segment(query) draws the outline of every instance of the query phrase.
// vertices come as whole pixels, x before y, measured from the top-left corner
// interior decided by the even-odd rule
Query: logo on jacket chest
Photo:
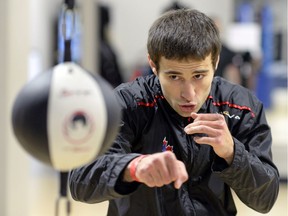
[[[166,141],[166,137],[165,136],[162,142],[162,152],[169,151],[173,152],[173,146],[169,145],[167,139]]]
[[[230,114],[228,111],[225,111],[218,113],[221,114],[225,116],[226,116],[231,119],[235,119],[239,120],[240,118],[240,116],[234,114]]]

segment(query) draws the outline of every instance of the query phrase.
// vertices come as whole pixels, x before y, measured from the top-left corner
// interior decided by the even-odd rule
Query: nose
[[[195,97],[195,88],[191,82],[187,82],[189,81],[185,82],[182,84],[181,93],[181,98],[185,99],[188,102],[193,101],[193,100]]]

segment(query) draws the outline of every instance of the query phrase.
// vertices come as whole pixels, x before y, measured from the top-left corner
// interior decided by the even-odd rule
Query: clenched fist
[[[145,156],[137,163],[137,167],[135,169],[135,177],[137,177],[138,181],[143,183],[150,187],[160,187],[174,182],[174,188],[179,189],[184,182],[188,180],[188,175],[184,163],[181,161],[177,160],[176,156],[170,150],[165,152],[157,153]],[[128,165],[125,171],[124,176],[124,181],[131,182],[134,180],[130,174],[131,165],[133,164],[133,159]]]

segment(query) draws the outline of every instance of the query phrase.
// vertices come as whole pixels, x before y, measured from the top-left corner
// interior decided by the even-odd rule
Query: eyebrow
[[[180,75],[184,73],[182,72],[181,72],[170,70],[172,71],[164,71],[165,74],[172,75]],[[204,73],[202,74],[207,73],[210,71],[207,69],[200,69],[198,70],[193,71],[190,73],[195,73],[199,74]]]

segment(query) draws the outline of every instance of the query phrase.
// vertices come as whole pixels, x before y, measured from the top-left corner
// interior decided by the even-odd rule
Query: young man
[[[70,176],[70,188],[73,199],[88,203],[95,203],[109,200],[108,216],[142,216],[209,215],[217,216],[236,215],[237,211],[231,193],[231,187],[246,205],[260,212],[268,212],[272,207],[278,195],[279,181],[278,171],[272,161],[271,150],[271,132],[266,120],[262,104],[248,89],[232,84],[219,77],[212,78],[218,63],[221,44],[217,28],[211,19],[197,10],[178,10],[166,13],[156,20],[149,31],[148,42],[148,60],[154,75],[139,78],[132,82],[123,84],[116,88],[116,94],[123,109],[122,122],[118,136],[107,153],[88,165],[71,171]]]

